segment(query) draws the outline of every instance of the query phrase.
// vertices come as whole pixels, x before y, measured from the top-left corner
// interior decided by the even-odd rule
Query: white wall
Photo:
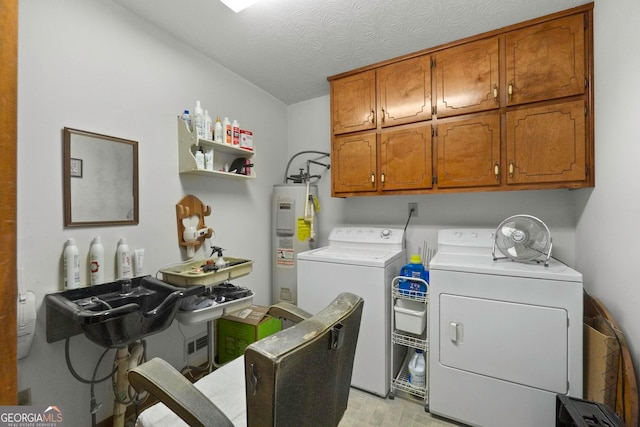
[[[330,130],[330,103],[328,95],[289,106],[288,111],[289,126],[288,131],[288,150],[290,157],[307,150],[321,151],[329,153],[331,149]],[[319,238],[318,245],[323,246],[327,244],[328,234],[332,228],[342,223],[345,215],[344,209],[348,203],[345,199],[331,198],[331,171],[317,165],[311,164],[309,171],[311,175],[321,174],[320,180],[314,180],[318,186],[318,196],[320,204],[320,209],[317,216],[319,225]],[[316,159],[320,162],[330,164],[330,158],[320,156],[312,154],[301,154],[294,158],[289,169],[289,175],[298,173],[299,168],[306,170],[306,161],[310,159]]]
[[[640,38],[640,28],[637,22],[640,12],[640,4],[635,0],[622,0],[615,3],[596,1],[594,18],[595,40],[595,95],[596,187],[592,190],[575,194],[577,210],[576,253],[577,268],[584,273],[586,291],[599,299],[607,306],[619,323],[632,353],[636,372],[640,371],[640,312],[637,307],[640,300],[637,266],[637,225],[640,218],[640,180],[636,174],[640,157],[640,139],[637,126],[640,109],[637,99],[640,95],[640,89],[637,83],[640,66],[637,43]]]
[[[86,256],[92,236],[100,234],[105,248],[107,280],[113,279],[116,244],[120,237],[127,237],[131,249],[145,248],[145,273],[153,274],[164,265],[186,259],[184,250],[178,247],[175,205],[185,194],[193,194],[212,207],[212,214],[204,220],[216,233],[206,246],[214,244],[227,249],[227,255],[255,259],[253,274],[233,282],[253,289],[256,304],[270,304],[270,196],[272,185],[280,182],[287,155],[286,143],[287,112],[285,105],[248,82],[165,35],[112,2],[97,0],[29,0],[19,2],[18,175],[18,266],[24,268],[25,288],[35,291],[39,305],[35,341],[29,357],[18,362],[19,391],[30,387],[33,403],[39,405],[61,405],[69,425],[90,426],[89,387],[75,380],[66,367],[63,342],[47,343],[45,339],[45,309],[41,304],[45,294],[60,290],[62,285],[61,258],[63,244],[68,237],[76,238],[82,260]],[[63,228],[62,130],[64,126],[139,141],[140,221],[139,226],[119,226],[80,228]],[[178,174],[176,117],[184,108],[192,110],[197,98],[212,115],[227,115],[254,132],[256,150],[255,167],[258,178],[247,182]],[[188,328],[174,323],[167,331],[148,338],[148,355],[163,357],[178,367],[183,367],[183,335],[192,336],[204,330],[205,326]],[[82,336],[76,336],[70,341],[71,357],[76,370],[85,378],[90,378],[102,350]],[[111,414],[113,397],[109,384],[103,383],[96,387],[97,400],[104,404],[97,417],[99,421]],[[100,378],[111,369],[113,355],[108,354],[98,373]],[[88,282],[87,267],[82,262],[83,284]]]

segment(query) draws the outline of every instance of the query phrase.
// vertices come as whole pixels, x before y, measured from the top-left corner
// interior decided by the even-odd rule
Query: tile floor
[[[348,407],[338,427],[426,427],[454,427],[462,425],[432,415],[425,411],[424,402],[408,395],[401,394],[392,399],[385,399],[351,387]]]

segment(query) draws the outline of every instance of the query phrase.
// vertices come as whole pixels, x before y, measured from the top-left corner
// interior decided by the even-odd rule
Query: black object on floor
[[[557,395],[556,406],[557,419],[556,420],[556,427],[590,427],[594,426],[603,427],[626,427],[624,423],[616,413],[607,405],[581,399],[569,397],[564,395]]]

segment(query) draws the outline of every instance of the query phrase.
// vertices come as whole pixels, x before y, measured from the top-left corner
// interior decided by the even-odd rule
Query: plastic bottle
[[[121,238],[118,243],[116,256],[117,258],[117,279],[132,278],[131,265],[131,253],[128,246],[127,242],[125,238]]]
[[[205,132],[205,138],[209,140],[213,140],[213,124],[212,119],[209,114],[207,109],[204,112]]]
[[[184,110],[183,115],[182,113],[181,118],[186,124],[190,131],[191,129],[191,117],[189,111],[190,110]]]
[[[203,111],[199,99],[196,103],[196,105],[192,119],[192,125],[193,129],[197,134],[198,138],[206,138],[205,124]]]
[[[204,170],[205,168],[205,157],[202,146],[200,147],[198,151],[196,151],[195,155],[196,165],[198,170]]]
[[[99,236],[96,236],[92,241],[90,249],[89,257],[90,277],[90,282],[91,286],[104,283],[104,249]]]
[[[239,146],[240,142],[240,130],[238,122],[235,120],[233,120],[232,125],[232,145],[237,146]]]
[[[219,116],[218,115],[214,126],[214,141],[217,142],[222,143],[223,141],[223,129],[221,121]]]
[[[429,278],[428,273],[423,264],[420,255],[412,255],[410,259],[410,263],[403,266],[400,272],[400,276],[416,278],[421,279],[428,283]],[[406,294],[410,294],[414,292],[426,292],[427,290],[425,285],[421,282],[406,280],[400,280],[398,285],[402,293]]]
[[[214,159],[214,152],[213,148],[208,148],[204,154],[205,168],[205,169],[209,171],[213,171],[214,169],[213,163]]]
[[[224,142],[227,144],[232,144],[232,129],[231,124],[228,118],[229,117],[225,117],[222,124],[223,128],[223,134]]]
[[[64,289],[77,289],[80,285],[79,252],[74,239],[70,238],[66,241],[63,255],[64,263]]]
[[[424,388],[426,385],[426,361],[422,349],[416,349],[414,354],[411,358],[408,365],[408,380],[410,384],[416,387]]]

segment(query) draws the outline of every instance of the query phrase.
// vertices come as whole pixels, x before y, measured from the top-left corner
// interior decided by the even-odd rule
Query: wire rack
[[[401,368],[396,377],[392,379],[392,389],[395,390],[404,392],[425,399],[425,404],[427,404],[428,388],[426,387],[417,387],[409,382],[408,363],[411,356],[411,352],[407,352],[407,354]],[[425,372],[425,375],[428,379],[428,372]],[[425,369],[428,369],[428,365],[425,365]]]
[[[428,288],[428,283],[422,279],[416,278],[411,278],[398,276],[393,278],[392,283],[392,300],[394,305],[396,299],[411,300],[428,305],[429,301]],[[409,382],[408,362],[413,353],[412,351],[407,351],[398,373],[391,378],[391,393],[392,397],[396,392],[403,392],[415,396],[424,400],[426,411],[428,407],[428,383],[423,387],[419,387],[414,385]],[[395,329],[395,320],[393,320],[393,325],[391,337],[392,343],[404,346],[410,349],[419,349],[423,351],[427,362],[425,369],[428,370],[429,348],[428,331],[421,335],[417,335]],[[404,280],[408,280],[414,282],[420,283],[425,291],[409,289],[400,289],[400,283]],[[392,306],[392,316],[396,316],[394,315]],[[428,371],[425,376],[428,378]]]

